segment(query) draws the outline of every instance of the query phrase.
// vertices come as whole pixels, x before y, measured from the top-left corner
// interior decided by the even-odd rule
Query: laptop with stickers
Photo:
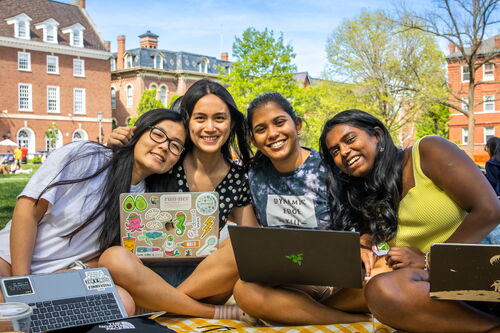
[[[30,333],[33,333],[105,322],[125,318],[127,314],[109,272],[104,267],[95,269],[75,270],[52,274],[44,274],[10,277],[0,279],[0,284],[3,296],[6,302],[20,302],[30,305],[33,310]]]
[[[120,218],[121,244],[140,258],[147,261],[155,261],[167,259],[185,259],[205,257],[217,250],[219,234],[219,195],[215,192],[163,192],[161,193],[121,193],[120,198]]]
[[[438,299],[500,302],[500,245],[468,244],[440,243],[431,245],[430,297]]]
[[[359,233],[353,232],[261,227],[235,226],[229,226],[229,232],[241,280],[273,285],[288,284],[294,284],[356,288],[362,287],[362,267],[360,255]]]

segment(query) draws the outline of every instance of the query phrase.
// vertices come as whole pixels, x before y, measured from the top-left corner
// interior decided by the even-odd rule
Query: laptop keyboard
[[[31,317],[31,333],[37,333],[50,330],[99,323],[123,318],[115,299],[112,293],[103,294],[50,301],[33,303],[29,304],[33,308],[33,313]]]

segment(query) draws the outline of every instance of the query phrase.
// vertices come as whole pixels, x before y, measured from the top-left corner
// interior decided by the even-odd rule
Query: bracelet
[[[428,253],[425,253],[424,262],[424,270],[429,271],[430,271],[430,252],[426,252]]]

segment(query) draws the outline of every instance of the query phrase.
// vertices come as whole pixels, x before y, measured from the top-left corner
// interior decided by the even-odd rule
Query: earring
[[[384,146],[383,148],[382,146],[379,151],[382,152],[386,151],[385,150]]]

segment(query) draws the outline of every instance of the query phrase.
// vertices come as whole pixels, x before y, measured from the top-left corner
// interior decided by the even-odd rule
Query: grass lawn
[[[18,194],[22,191],[31,176],[40,166],[40,164],[24,164],[21,169],[31,169],[34,171],[30,174],[10,175],[0,175],[0,228],[1,230],[10,219],[11,219],[13,210],[16,202],[16,198]]]

